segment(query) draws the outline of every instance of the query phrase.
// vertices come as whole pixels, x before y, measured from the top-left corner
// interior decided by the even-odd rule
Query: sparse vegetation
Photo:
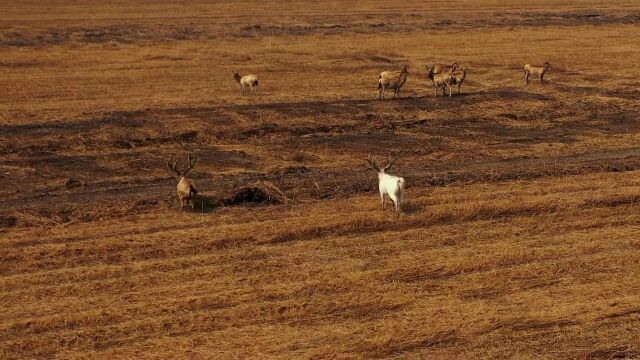
[[[219,2],[74,2],[8,1],[0,9],[0,358],[224,358],[425,358],[429,359],[540,358],[634,358],[640,355],[640,150],[640,104],[637,33],[640,22],[640,3],[631,0],[481,2],[267,1]],[[462,96],[434,99],[432,82],[423,75],[409,75],[398,101],[378,101],[375,92],[377,74],[402,68],[421,69],[434,60],[454,60],[470,69]],[[402,217],[381,211],[375,174],[364,166],[368,153],[398,155],[397,170],[407,185]],[[176,179],[166,171],[167,158],[190,153],[198,158],[197,167],[189,173],[199,190],[193,211],[181,212],[176,204]],[[245,69],[260,75],[260,92],[243,98],[230,72]],[[522,83],[523,63],[554,63],[544,86]]]

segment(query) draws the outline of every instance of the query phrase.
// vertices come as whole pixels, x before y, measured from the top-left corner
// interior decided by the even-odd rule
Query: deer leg
[[[386,197],[385,199],[384,193],[380,193],[381,197],[381,203],[383,212],[385,209]]]
[[[528,84],[529,84],[529,73],[526,73],[525,76],[525,83]]]
[[[393,203],[394,207],[397,213],[398,205],[398,200],[395,194],[391,194],[390,192],[389,196]]]

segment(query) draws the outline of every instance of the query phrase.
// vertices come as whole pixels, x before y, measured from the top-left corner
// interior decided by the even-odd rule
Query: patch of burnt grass
[[[5,228],[9,228],[17,226],[18,222],[18,221],[17,217],[10,215],[0,215],[0,229]]]

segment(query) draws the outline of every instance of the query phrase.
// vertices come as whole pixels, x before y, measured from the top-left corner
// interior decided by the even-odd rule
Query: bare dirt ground
[[[176,4],[172,2],[118,3],[56,1],[0,3],[0,302],[0,358],[447,358],[635,358],[640,356],[640,139],[639,2],[594,0],[567,4],[563,1],[524,2],[298,2],[260,1]],[[364,165],[368,153],[399,157],[394,172],[408,181],[406,212],[398,219],[379,209],[376,175]],[[169,155],[184,157],[190,152],[199,158],[192,175],[201,192],[194,211],[179,213],[174,179],[165,167]],[[455,62],[469,68],[461,95],[437,99],[425,76],[425,64]],[[269,181],[285,193],[286,203],[225,204],[235,188],[261,181]],[[377,101],[377,77],[380,71],[397,69],[408,63],[410,75],[399,100]],[[242,97],[231,71],[258,74],[262,86],[255,97]],[[524,84],[523,64],[551,62],[546,84]]]

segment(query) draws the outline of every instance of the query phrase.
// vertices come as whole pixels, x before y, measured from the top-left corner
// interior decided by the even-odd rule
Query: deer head
[[[433,80],[434,74],[435,74],[435,70],[436,66],[431,66],[427,65],[426,67],[427,71],[427,77],[432,80]]]

